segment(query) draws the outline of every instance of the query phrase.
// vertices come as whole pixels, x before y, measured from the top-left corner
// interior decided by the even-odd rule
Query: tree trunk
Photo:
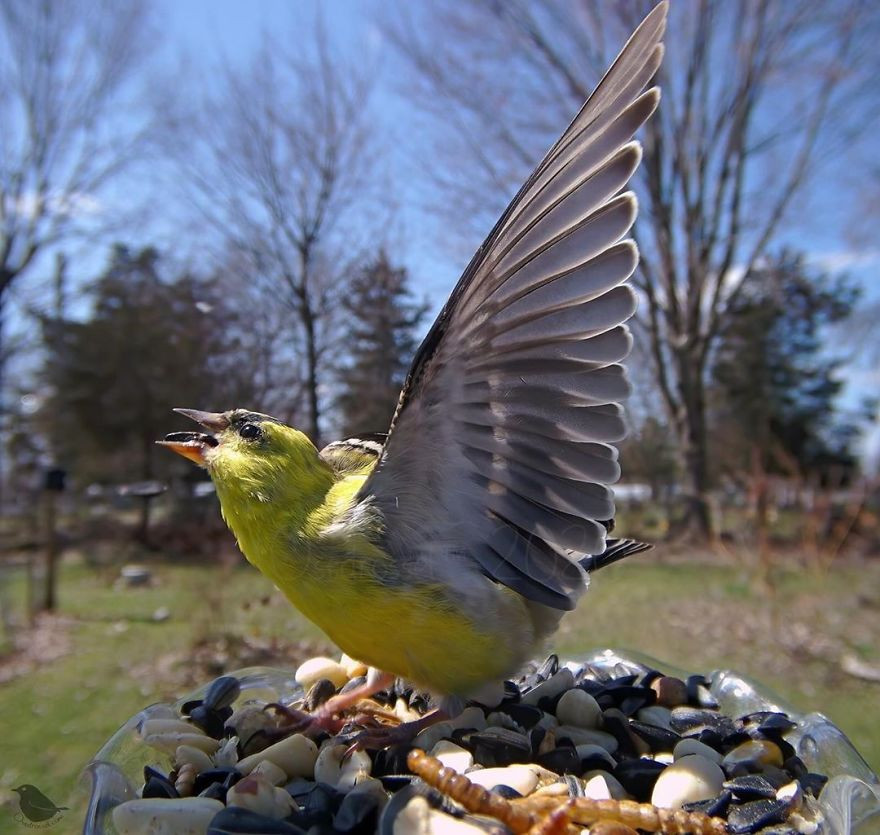
[[[755,545],[757,553],[757,562],[756,581],[760,591],[772,590],[772,581],[771,560],[769,547],[768,524],[769,501],[768,490],[769,485],[761,449],[758,443],[753,443],[751,450],[752,480],[752,504],[755,529]]]
[[[140,508],[139,519],[135,533],[135,540],[150,548],[149,530],[152,496],[144,495],[140,497]],[[153,453],[156,445],[153,440],[154,434],[147,429],[142,436],[142,448],[141,477],[144,482],[149,481],[153,476]],[[148,410],[151,404],[147,402],[146,407]]]
[[[11,278],[5,269],[0,269],[0,518],[2,518],[4,509],[3,501],[4,497],[4,456],[5,448],[3,442],[6,421],[5,406],[5,367],[4,322],[4,316],[5,290]]]
[[[305,333],[307,366],[306,389],[309,402],[309,426],[308,433],[312,441],[316,446],[320,446],[320,439],[318,387],[317,353],[314,314],[308,305],[304,305],[302,311],[302,317]]]
[[[705,386],[703,379],[703,369],[697,351],[684,349],[677,354],[680,407],[672,419],[678,438],[684,481],[685,516],[679,533],[698,542],[713,543],[715,538],[715,529],[710,499],[710,487],[708,457],[708,438],[706,425]]]
[[[692,537],[701,541],[712,542],[715,538],[715,529],[711,506],[708,479],[708,465],[706,449],[706,439],[689,433],[684,446],[685,472],[685,490],[686,512],[685,529]]]
[[[140,499],[141,504],[138,522],[135,535],[136,540],[145,546],[150,547],[149,532],[150,516],[152,496],[141,496]]]

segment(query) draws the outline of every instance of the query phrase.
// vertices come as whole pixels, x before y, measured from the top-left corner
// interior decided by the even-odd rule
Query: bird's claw
[[[391,747],[398,744],[411,742],[415,734],[413,728],[407,727],[408,722],[397,726],[383,725],[376,723],[374,727],[361,728],[337,737],[338,742],[349,745],[343,757],[349,757],[355,750],[379,750]]]
[[[325,731],[331,734],[337,734],[348,723],[344,720],[337,718],[330,712],[320,708],[312,713],[289,707],[280,703],[268,703],[264,709],[272,709],[286,720],[284,728],[291,733],[300,733],[307,736],[318,735]]]

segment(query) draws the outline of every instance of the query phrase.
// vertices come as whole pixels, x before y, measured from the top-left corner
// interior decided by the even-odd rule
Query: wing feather
[[[659,90],[644,90],[660,65],[667,4],[662,2],[645,18],[573,121],[530,176],[472,260],[417,353],[380,458],[358,496],[381,513],[385,548],[400,565],[417,576],[439,575],[463,586],[476,571],[542,605],[569,610],[585,586],[584,566],[594,565],[605,550],[608,521],[614,517],[612,485],[621,474],[614,446],[625,433],[621,404],[630,389],[620,362],[632,346],[625,322],[635,311],[636,296],[626,283],[639,262],[635,244],[626,238],[638,212],[635,194],[622,192],[640,162],[641,150],[633,135],[658,106]]]
[[[599,297],[587,302],[549,311],[535,310],[517,324],[500,331],[493,341],[493,345],[497,350],[539,344],[546,340],[583,339],[613,328],[631,317],[636,307],[636,295],[629,286],[618,286]]]
[[[618,362],[626,357],[631,350],[632,338],[627,328],[623,326],[618,326],[586,340],[571,340],[549,341],[538,346],[526,346],[473,363],[470,368],[475,371],[492,369],[500,372],[545,374],[551,371],[569,371],[574,372]]]

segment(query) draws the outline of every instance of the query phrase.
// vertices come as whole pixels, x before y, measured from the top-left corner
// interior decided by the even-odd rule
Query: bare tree
[[[33,269],[39,254],[89,226],[92,232],[100,223],[98,203],[100,191],[132,161],[140,145],[141,129],[132,113],[120,119],[120,97],[147,50],[147,14],[142,2],[115,3],[111,0],[0,0],[0,418],[3,414],[2,400],[4,360],[3,317],[11,288]]]
[[[672,4],[667,55],[658,77],[664,98],[657,116],[647,125],[639,191],[642,206],[635,233],[643,254],[637,282],[644,298],[637,321],[682,459],[691,531],[706,538],[712,535],[707,454],[706,387],[709,361],[728,312],[789,220],[816,187],[820,163],[837,160],[877,118],[866,96],[877,73],[876,41],[880,10],[867,0],[680,0]],[[441,5],[428,24],[404,16],[386,29],[415,71],[414,101],[435,117],[434,141],[457,159],[438,186],[462,194],[464,207],[497,212],[499,204],[533,166],[548,138],[578,107],[627,32],[654,3],[649,0],[583,1],[567,4],[523,0]]]
[[[370,85],[363,75],[332,57],[324,35],[319,29],[312,54],[300,34],[294,49],[268,38],[246,72],[225,72],[218,94],[206,94],[197,112],[182,112],[169,135],[190,196],[201,213],[220,234],[224,248],[246,257],[250,274],[263,292],[263,303],[286,309],[292,333],[290,338],[299,356],[307,411],[307,431],[317,443],[321,433],[322,390],[327,353],[334,347],[332,321],[339,309],[346,273],[359,257],[354,208],[363,205],[373,163],[367,107]]]

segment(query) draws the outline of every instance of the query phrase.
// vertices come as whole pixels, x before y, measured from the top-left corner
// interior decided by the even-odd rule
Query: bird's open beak
[[[206,466],[206,458],[205,454],[208,448],[216,447],[219,443],[216,437],[212,434],[193,432],[175,432],[166,436],[164,440],[156,442],[166,447],[201,466]],[[221,413],[213,413],[196,410],[177,408],[173,410],[197,422],[212,432],[219,432],[228,427],[230,421]]]

